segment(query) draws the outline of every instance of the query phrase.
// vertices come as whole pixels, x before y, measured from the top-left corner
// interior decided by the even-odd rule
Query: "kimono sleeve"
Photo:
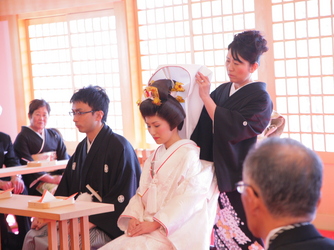
[[[137,194],[131,198],[129,203],[119,218],[117,223],[119,228],[123,231],[125,232],[127,230],[129,221],[131,218],[135,218],[141,221],[144,213],[144,209],[143,204],[141,200],[141,197]]]
[[[58,144],[57,153],[57,160],[65,160],[69,159],[69,155],[68,155],[66,147],[63,141],[64,140],[60,140]]]
[[[21,134],[23,133],[19,133],[14,143],[14,149],[16,154],[20,159],[20,161],[22,165],[26,165],[27,163],[27,161],[25,160],[32,161],[33,161],[33,159],[30,153],[29,148],[28,142],[26,137]]]
[[[20,133],[19,133],[14,143],[14,150],[16,154],[19,158],[21,164],[23,165],[27,165],[28,161],[33,161],[33,159],[30,152],[30,148],[28,139],[22,132]],[[37,173],[28,174],[23,176],[26,185],[29,186],[32,181],[39,178],[40,177],[45,174],[47,173],[45,172],[35,172]]]
[[[119,160],[113,160],[109,162],[109,166],[114,166],[109,180],[105,179],[103,180],[104,186],[109,186],[102,197],[102,202],[114,204],[115,208],[114,212],[90,216],[89,220],[94,224],[107,233],[111,238],[115,238],[121,235],[122,233],[117,225],[117,221],[122,212],[123,212],[129,201],[136,193],[138,186],[141,171],[137,156],[132,147],[128,142],[123,142],[122,145],[117,145],[118,149],[117,152]]]
[[[57,144],[57,160],[65,160],[70,158],[67,152],[67,149],[62,138],[60,134],[59,134],[55,131],[54,130],[52,131],[56,134]]]
[[[204,160],[211,161],[213,161],[213,135],[212,130],[213,132],[212,125],[213,127],[212,121],[204,106],[201,113],[200,118],[192,134],[190,139],[194,141],[201,149],[200,154],[200,158]]]
[[[220,138],[224,141],[229,141],[233,143],[237,143],[243,140],[251,138],[258,135],[262,133],[267,126],[270,120],[270,115],[272,111],[272,103],[269,96],[265,91],[261,93],[257,93],[256,97],[248,97],[241,101],[231,105],[221,106],[217,105],[214,116],[214,134]]]
[[[72,157],[68,162],[63,174],[62,178],[56,190],[55,195],[56,196],[68,196],[72,194],[70,189],[71,185],[75,185],[75,181],[73,180],[72,173],[72,167],[74,156],[72,156]]]
[[[17,166],[21,164],[15,154],[12,142],[10,136],[8,135],[2,134],[4,135],[3,138],[4,141],[2,143],[4,148],[2,149],[4,150],[3,155],[4,158],[3,163],[6,167]],[[2,167],[1,165],[0,167]]]

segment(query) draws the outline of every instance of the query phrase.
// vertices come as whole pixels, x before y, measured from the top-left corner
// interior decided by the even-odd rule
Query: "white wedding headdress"
[[[185,139],[190,139],[190,137],[197,124],[200,115],[203,107],[203,103],[199,95],[198,85],[197,85],[195,77],[198,72],[200,72],[211,79],[212,75],[212,71],[203,65],[187,64],[177,65],[173,64],[171,65],[160,65],[155,72],[148,81],[148,85],[149,84],[154,81],[161,79],[170,79],[177,82],[181,83],[185,91],[176,93],[179,97],[180,95],[184,101],[180,103],[184,109],[186,114],[186,118],[184,122],[184,126],[180,132],[180,136]]]

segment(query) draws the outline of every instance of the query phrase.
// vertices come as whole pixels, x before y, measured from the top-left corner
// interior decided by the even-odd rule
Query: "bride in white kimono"
[[[147,125],[149,132],[159,146],[155,152],[148,158],[144,165],[139,187],[136,194],[131,200],[118,220],[118,226],[125,234],[106,244],[100,250],[113,249],[151,249],[209,249],[212,229],[214,221],[218,191],[211,162],[204,162],[199,159],[199,149],[193,141],[186,139],[181,139],[177,131],[182,129],[185,114],[183,108],[177,100],[169,94],[175,88],[174,84],[178,83],[168,79],[154,81],[144,92],[147,99],[140,103],[140,111]]]

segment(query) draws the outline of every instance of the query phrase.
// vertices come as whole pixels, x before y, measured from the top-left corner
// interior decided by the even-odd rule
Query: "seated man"
[[[297,141],[290,139],[281,139],[275,137],[266,139],[258,144],[257,148],[253,149],[247,156],[244,163],[243,174],[243,181],[237,183],[237,189],[242,195],[242,200],[246,215],[249,228],[254,235],[264,240],[265,245],[267,250],[292,250],[301,249],[305,250],[334,249],[334,241],[322,236],[311,223],[314,218],[316,210],[320,200],[321,192],[323,167],[320,159],[315,152],[307,148]]]
[[[72,104],[72,110],[70,113],[73,117],[74,122],[79,131],[87,135],[78,145],[75,152],[69,161],[66,168],[61,181],[55,193],[56,196],[68,196],[77,192],[83,196],[90,198],[90,191],[87,187],[94,189],[97,194],[92,197],[94,202],[101,202],[114,204],[115,208],[114,212],[93,215],[89,217],[90,225],[90,241],[92,249],[97,249],[111,240],[116,238],[124,233],[117,226],[117,219],[123,211],[132,196],[135,195],[139,182],[141,171],[138,159],[131,144],[122,136],[113,132],[109,126],[105,124],[108,112],[109,100],[105,90],[97,86],[91,86],[81,89],[73,95],[70,101]],[[32,228],[28,233],[25,239],[23,250],[32,249],[48,249],[47,227],[34,222]]]
[[[4,214],[0,214],[1,237],[2,250],[10,249],[12,250],[17,249],[21,249],[24,238],[26,234],[30,227],[30,221],[28,217],[19,216],[15,216],[18,225],[19,233],[17,236],[9,231],[8,225]],[[20,165],[19,160],[16,156],[14,151],[12,142],[10,136],[4,133],[0,132],[0,169],[4,165],[7,167],[17,166]],[[12,188],[14,188],[12,192],[15,194],[28,194],[21,176],[16,174],[15,176],[0,178],[0,190],[6,190]]]

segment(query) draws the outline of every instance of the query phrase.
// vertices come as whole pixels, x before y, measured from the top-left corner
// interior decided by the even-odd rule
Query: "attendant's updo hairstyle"
[[[180,130],[182,129],[185,117],[186,117],[184,110],[180,103],[172,96],[170,94],[172,89],[175,82],[169,79],[163,79],[159,80],[156,80],[149,86],[156,87],[158,91],[161,104],[159,105],[155,104],[152,99],[149,98],[141,102],[139,108],[142,116],[145,120],[145,117],[155,116],[155,115],[167,121],[172,131],[176,126]]]
[[[241,62],[239,56],[246,60],[251,64],[260,63],[260,57],[264,52],[268,51],[267,42],[265,38],[261,35],[259,31],[255,30],[249,30],[237,34],[234,36],[234,40],[229,44],[228,48],[231,52],[233,59]]]

